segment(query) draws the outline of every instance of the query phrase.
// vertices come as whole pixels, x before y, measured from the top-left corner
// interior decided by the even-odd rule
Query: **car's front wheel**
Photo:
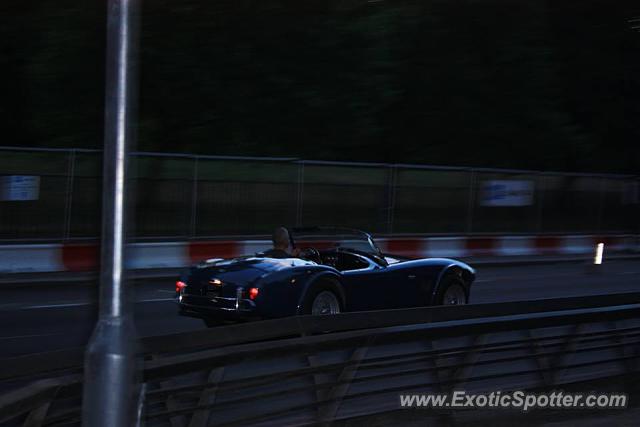
[[[436,303],[439,305],[463,305],[468,303],[468,299],[465,287],[461,279],[455,276],[449,276],[444,279],[440,290],[436,299]]]

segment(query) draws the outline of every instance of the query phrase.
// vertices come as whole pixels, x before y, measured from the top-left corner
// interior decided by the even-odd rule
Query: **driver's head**
[[[276,249],[287,250],[290,243],[290,239],[289,234],[287,229],[283,227],[279,227],[274,230],[272,238],[274,248]]]

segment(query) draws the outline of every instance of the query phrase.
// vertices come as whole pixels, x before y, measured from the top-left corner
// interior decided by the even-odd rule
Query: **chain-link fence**
[[[131,164],[131,202],[135,218],[134,235],[139,239],[182,239],[237,235],[268,235],[276,225],[330,225],[354,227],[380,234],[581,233],[640,233],[640,186],[637,176],[598,175],[380,164],[325,162],[278,158],[244,158],[134,153]],[[59,241],[96,238],[100,234],[101,156],[100,151],[24,149],[0,147],[0,175],[2,195],[0,202],[0,238],[4,241]]]

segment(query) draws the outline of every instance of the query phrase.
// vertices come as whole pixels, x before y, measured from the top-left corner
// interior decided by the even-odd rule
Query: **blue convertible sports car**
[[[303,248],[297,258],[270,258],[260,254],[229,259],[210,259],[192,267],[182,275],[176,286],[178,304],[182,314],[203,318],[208,325],[224,319],[275,318],[303,314],[334,314],[346,311],[358,311],[418,307],[433,305],[450,305],[465,304],[469,301],[470,288],[476,272],[466,264],[452,259],[436,258],[405,260],[382,253],[369,234],[355,230],[331,228],[290,229],[291,246]]]

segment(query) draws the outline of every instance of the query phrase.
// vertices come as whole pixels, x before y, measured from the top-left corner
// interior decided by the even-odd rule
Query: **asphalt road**
[[[82,345],[86,343],[91,333],[97,314],[97,285],[95,281],[66,283],[58,281],[31,285],[1,285],[3,298],[0,304],[0,358]],[[561,263],[523,266],[477,267],[478,275],[472,290],[471,303],[502,302],[572,296],[578,296],[640,291],[640,260],[608,261],[595,272],[578,263]],[[159,335],[205,328],[201,320],[179,316],[173,299],[174,291],[174,280],[158,279],[137,279],[133,285],[136,327],[140,336]]]

